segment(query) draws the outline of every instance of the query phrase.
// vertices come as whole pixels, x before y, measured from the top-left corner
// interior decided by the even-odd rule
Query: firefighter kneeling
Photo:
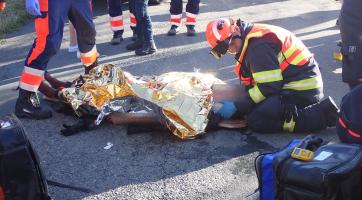
[[[318,65],[313,56],[301,41],[290,32],[280,27],[263,24],[253,24],[239,20],[235,20],[228,18],[220,18],[209,23],[206,32],[206,37],[212,48],[211,54],[218,58],[227,53],[234,54],[237,61],[234,71],[241,80],[243,87],[245,87],[245,92],[243,100],[239,102],[223,101],[223,106],[216,112],[224,118],[230,118],[235,115],[247,116],[248,125],[253,131],[262,132],[278,132],[282,131],[293,132],[304,132],[321,130],[327,127],[335,126],[338,110],[338,108],[330,96],[323,101],[323,83]]]

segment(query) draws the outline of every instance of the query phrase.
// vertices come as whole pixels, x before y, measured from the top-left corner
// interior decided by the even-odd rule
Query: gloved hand
[[[222,118],[227,119],[231,118],[235,113],[236,113],[237,109],[234,102],[232,101],[224,101],[222,107],[218,110],[216,114],[219,114]]]
[[[40,16],[42,15],[40,11],[39,1],[37,0],[26,0],[26,11],[31,15],[36,16]]]

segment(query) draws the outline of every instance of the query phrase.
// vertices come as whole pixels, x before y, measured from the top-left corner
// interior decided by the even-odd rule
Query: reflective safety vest
[[[235,73],[247,87],[251,84],[254,84],[254,80],[249,77],[243,77],[240,72],[244,57],[247,50],[248,44],[250,39],[255,38],[260,38],[268,34],[274,34],[278,39],[282,45],[281,52],[277,55],[281,71],[284,71],[289,65],[302,66],[306,64],[310,59],[313,55],[309,51],[302,42],[289,31],[277,26],[262,24],[254,24],[252,30],[245,36],[244,44],[237,63],[234,69]]]

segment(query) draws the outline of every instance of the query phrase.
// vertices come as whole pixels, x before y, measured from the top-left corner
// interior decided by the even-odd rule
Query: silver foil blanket
[[[79,115],[78,108],[82,105],[87,105],[99,111],[97,121],[98,125],[108,114],[115,112],[153,112],[159,115],[159,121],[169,129],[173,134],[182,139],[190,139],[204,133],[208,120],[208,116],[213,105],[212,88],[213,84],[224,84],[223,82],[212,75],[195,72],[188,73],[184,72],[172,72],[163,74],[159,76],[134,76],[118,67],[110,64],[106,64],[97,67],[91,70],[90,74],[82,76],[74,80],[74,87],[66,88],[61,91],[65,101],[71,105],[75,112]],[[131,101],[128,97],[137,97],[137,105],[143,105],[139,106],[132,105]]]

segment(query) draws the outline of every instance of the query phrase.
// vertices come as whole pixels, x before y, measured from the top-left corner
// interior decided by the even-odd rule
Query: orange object
[[[131,12],[130,15],[130,26],[132,27],[136,27],[137,22],[135,17]]]
[[[113,17],[110,17],[110,21],[109,21],[111,29],[113,30],[111,31],[116,31],[123,30],[124,28],[124,23],[123,16],[117,16]]]
[[[47,14],[45,18],[37,18],[35,21],[35,27],[37,39],[36,37],[35,47],[32,50],[27,62],[27,65],[30,65],[31,62],[38,58],[39,55],[44,52],[46,45],[47,36],[49,35],[49,18]],[[40,5],[40,10],[43,12],[47,12],[48,10],[48,0],[43,0],[45,1],[39,1]]]
[[[180,24],[182,19],[180,18],[171,18],[170,21],[171,23],[175,23]]]
[[[209,22],[206,29],[206,38],[209,43],[213,49],[216,46],[218,41],[223,41],[230,37],[232,33],[232,26],[236,26],[235,21],[229,18],[219,18],[219,19]]]
[[[123,25],[123,20],[116,20],[114,21],[110,21],[111,28],[112,27],[124,26]]]
[[[0,2],[0,11],[1,11],[5,10],[6,6],[6,2]]]
[[[34,91],[33,92],[37,91],[39,86],[43,80],[44,78],[44,71],[28,67],[24,67],[24,69],[20,78],[19,85],[20,88],[30,91]]]
[[[301,66],[308,62],[311,57],[313,56],[302,42],[290,32],[280,27],[270,25],[262,24],[254,24],[252,29],[245,38],[244,44],[241,52],[236,66],[234,69],[235,74],[242,80],[245,85],[250,85],[250,80],[243,80],[240,76],[240,69],[242,65],[245,54],[247,50],[249,40],[253,38],[261,38],[268,34],[274,34],[278,39],[282,45],[281,54],[278,56],[280,69],[283,71],[291,64],[297,66]]]
[[[85,53],[81,53],[81,58],[80,58],[82,63],[86,66],[89,66],[96,62],[98,55],[96,47],[94,46],[89,52]]]

